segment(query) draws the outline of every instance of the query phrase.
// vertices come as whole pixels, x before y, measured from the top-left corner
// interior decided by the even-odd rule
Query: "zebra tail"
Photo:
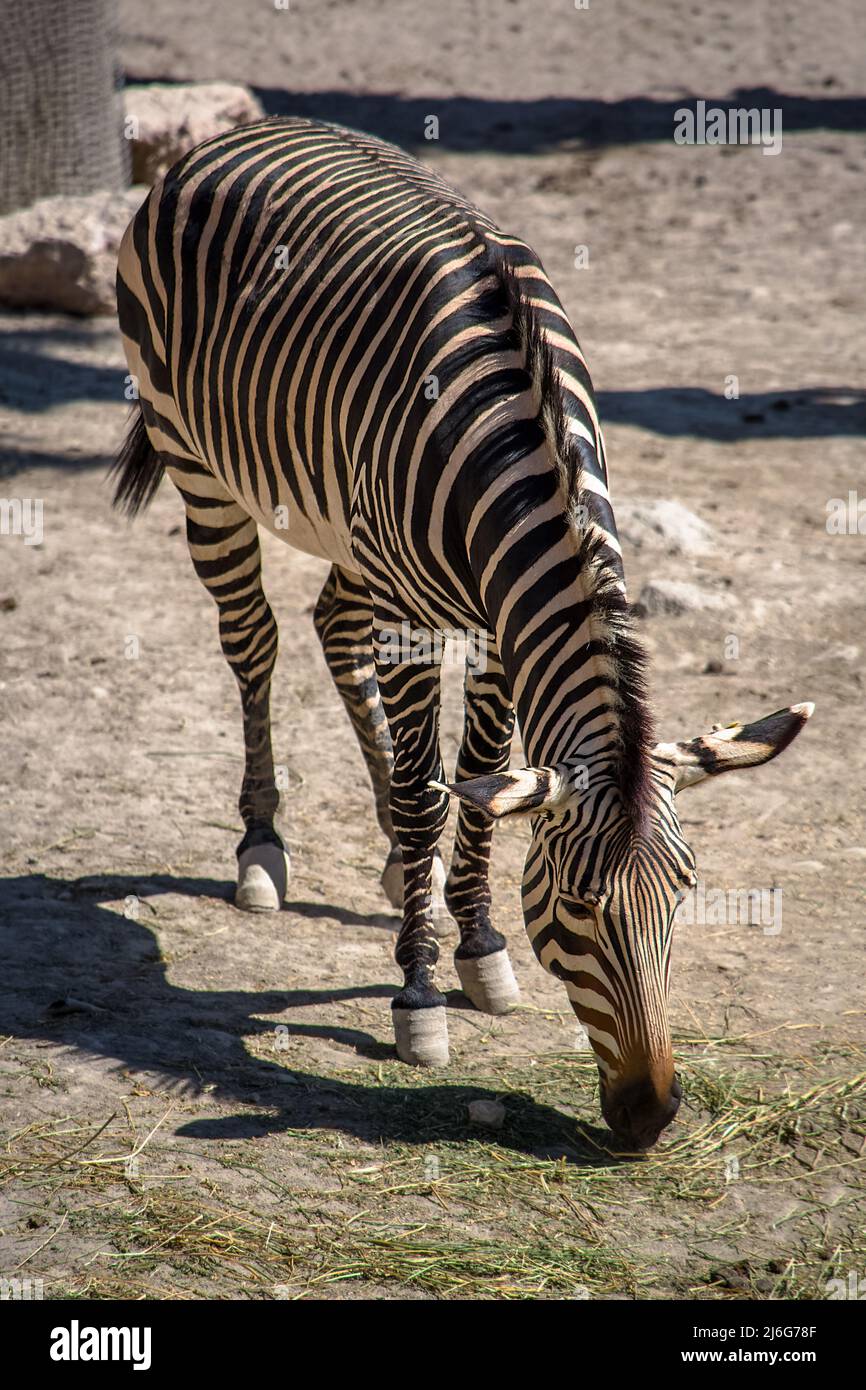
[[[135,412],[122,445],[108,475],[117,480],[112,501],[114,506],[126,514],[129,518],[133,518],[151,502],[164,473],[164,466],[150,442],[140,405],[135,407]]]

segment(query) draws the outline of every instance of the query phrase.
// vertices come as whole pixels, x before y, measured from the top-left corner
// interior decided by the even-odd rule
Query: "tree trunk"
[[[48,196],[120,189],[128,184],[128,146],[123,137],[122,104],[116,81],[116,0],[1,0],[0,15],[0,215]]]

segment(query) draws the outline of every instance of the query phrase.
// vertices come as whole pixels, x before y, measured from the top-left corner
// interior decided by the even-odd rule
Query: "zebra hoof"
[[[392,1014],[397,1053],[400,1060],[411,1065],[431,1067],[446,1066],[449,1061],[449,1054],[446,1010],[443,1005],[428,1008],[410,1009],[392,1008]]]
[[[485,956],[465,959],[455,956],[455,966],[462,990],[477,1009],[488,1014],[499,1015],[509,1012],[519,1001],[519,988],[512,969],[507,949],[501,949]]]
[[[245,911],[256,912],[279,911],[286,894],[290,869],[289,854],[279,845],[269,842],[250,847],[239,856],[238,867],[238,882],[235,895],[235,907]]]

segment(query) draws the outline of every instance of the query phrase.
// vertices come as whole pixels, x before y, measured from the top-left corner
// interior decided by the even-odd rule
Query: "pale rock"
[[[658,579],[649,582],[641,588],[634,610],[639,616],[655,616],[660,614],[677,615],[700,611],[717,611],[730,607],[730,600],[726,596],[702,589],[697,585],[687,581]]]
[[[471,1101],[468,1106],[469,1118],[471,1122],[488,1128],[499,1129],[503,1126],[506,1114],[505,1108],[500,1101],[481,1100]]]
[[[136,187],[122,192],[100,192],[84,196],[59,196],[40,200],[29,207],[0,217],[0,303],[17,308],[58,310],[83,316],[116,312],[115,285],[118,248],[126,227],[146,195],[147,189]]]
[[[834,661],[843,661],[849,663],[856,662],[860,654],[860,648],[852,644],[837,644],[826,651],[821,659],[825,662]]]
[[[203,141],[236,127],[262,119],[264,113],[258,101],[245,86],[223,82],[194,84],[164,84],[130,85],[124,92],[126,126],[132,146],[132,177],[136,183],[154,184],[180,158]]]
[[[637,549],[646,546],[665,549],[671,553],[698,554],[709,552],[713,545],[713,532],[701,518],[674,499],[659,499],[649,504],[622,502],[616,506],[616,523],[620,538]]]

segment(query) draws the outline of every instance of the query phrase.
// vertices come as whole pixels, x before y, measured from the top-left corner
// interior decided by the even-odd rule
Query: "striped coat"
[[[267,121],[217,137],[186,156],[151,193],[124,236],[118,270],[119,319],[130,370],[140,385],[140,410],[118,462],[117,500],[133,512],[146,503],[165,470],[183,496],[193,565],[218,605],[222,647],[237,676],[243,704],[246,766],[240,804],[246,832],[239,847],[238,906],[278,907],[286,884],[286,855],[277,829],[268,699],[278,634],[261,582],[258,530],[263,527],[332,566],[315,614],[317,630],[370,771],[378,818],[390,846],[382,884],[404,913],[396,954],[405,979],[392,1008],[399,1052],[408,1062],[435,1063],[448,1059],[444,998],[436,985],[437,925],[447,911],[460,929],[455,961],[462,986],[479,1008],[504,1012],[517,998],[504,938],[491,922],[488,870],[492,820],[503,814],[527,814],[533,827],[523,889],[524,919],[541,963],[562,979],[598,1057],[604,1114],[627,1143],[652,1143],[678,1104],[667,1013],[672,916],[695,868],[676,816],[674,791],[716,772],[772,758],[800,729],[811,707],[795,706],[756,724],[680,744],[653,745],[640,648],[632,631],[599,422],[587,367],[566,314],[536,255],[411,157],[376,139],[306,119]],[[447,783],[438,746],[438,655],[418,663],[394,634],[465,632],[483,656],[467,670],[465,731],[454,782]],[[460,803],[455,848],[447,880],[437,848],[451,795]],[[508,771],[515,712],[529,767]]]

